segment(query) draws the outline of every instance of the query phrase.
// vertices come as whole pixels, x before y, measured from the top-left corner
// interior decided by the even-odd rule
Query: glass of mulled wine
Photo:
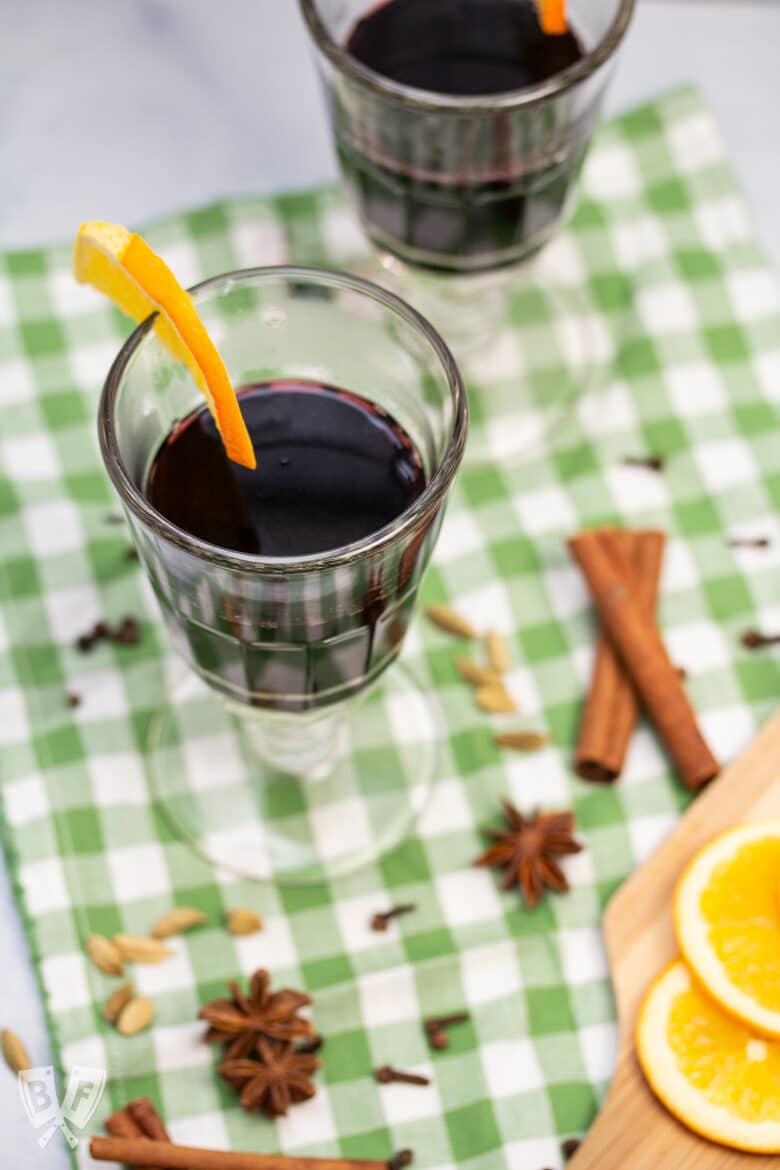
[[[569,210],[579,173],[600,113],[607,83],[634,8],[634,0],[568,0],[568,31],[559,36],[543,32],[535,0],[300,0],[303,16],[314,43],[344,181],[352,203],[390,281],[437,326],[459,355],[475,356],[503,325],[514,291],[523,292],[516,314],[524,320],[526,304],[533,319],[568,318],[558,333],[585,328],[589,306],[579,302],[568,277],[558,293],[546,276],[538,276],[528,263],[558,231]]]
[[[210,279],[192,291],[200,316],[228,366],[255,449],[258,467],[252,472],[229,461],[197,386],[159,341],[151,318],[123,346],[108,375],[100,407],[100,441],[106,467],[124,505],[132,535],[176,648],[190,668],[151,722],[147,760],[154,791],[171,822],[213,863],[251,877],[314,882],[346,872],[399,842],[421,810],[434,776],[439,725],[432,699],[402,664],[385,674],[398,657],[465,444],[468,406],[456,363],[435,330],[409,306],[384,289],[345,275],[304,268],[251,269]]]

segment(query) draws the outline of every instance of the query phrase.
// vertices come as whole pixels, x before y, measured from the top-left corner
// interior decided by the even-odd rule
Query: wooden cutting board
[[[583,1145],[567,1165],[567,1170],[724,1170],[778,1170],[779,1157],[737,1153],[698,1138],[673,1119],[650,1092],[636,1059],[633,1038],[637,1012],[647,987],[664,966],[677,955],[672,922],[672,897],[676,880],[689,859],[710,838],[727,827],[745,821],[780,817],[780,710],[769,721],[749,749],[719,776],[695,802],[657,852],[625,883],[607,906],[603,928],[618,1010],[620,1045],[616,1074],[602,1110]]]

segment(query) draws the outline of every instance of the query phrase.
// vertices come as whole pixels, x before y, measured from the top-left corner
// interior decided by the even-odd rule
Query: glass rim
[[[345,48],[331,37],[320,16],[316,0],[299,0],[300,9],[312,38],[319,49],[339,71],[382,97],[416,110],[459,115],[509,111],[529,107],[558,96],[592,76],[598,68],[611,58],[621,43],[630,23],[637,0],[618,0],[617,13],[608,31],[598,44],[574,64],[538,84],[502,93],[479,95],[450,95],[426,90],[396,82],[356,60]]]
[[[198,557],[226,568],[280,576],[338,567],[379,551],[433,514],[446,497],[464,452],[468,427],[468,402],[462,377],[451,351],[435,328],[418,311],[394,294],[372,282],[330,269],[288,265],[236,269],[207,279],[188,289],[196,303],[204,293],[250,280],[290,280],[345,289],[364,295],[388,308],[425,338],[440,364],[447,381],[453,408],[453,422],[447,445],[421,495],[389,524],[356,542],[303,557],[264,557],[222,548],[181,529],[153,507],[136,486],[121,456],[115,426],[115,405],[128,365],[152,328],[156,312],[136,327],[121,347],[110,368],[102,390],[98,411],[98,431],[102,457],[110,478],[123,503],[153,532]]]

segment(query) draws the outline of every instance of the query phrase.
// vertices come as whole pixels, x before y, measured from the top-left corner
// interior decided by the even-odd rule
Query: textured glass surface
[[[419,586],[438,533],[446,493],[460,457],[465,436],[465,403],[462,386],[449,354],[423,321],[382,290],[331,274],[312,275],[303,271],[260,270],[211,281],[197,296],[198,307],[236,385],[279,377],[306,378],[344,387],[387,409],[413,439],[425,464],[427,488],[419,499],[387,528],[352,547],[300,560],[264,559],[222,551],[180,531],[151,509],[142,494],[157,449],[176,423],[202,402],[187,369],[169,357],[150,328],[136,333],[113,368],[104,397],[101,428],[105,459],[125,504],[135,540],[177,650],[208,685],[237,702],[280,712],[311,710],[339,703],[372,684],[399,653]]]
[[[301,0],[302,8],[318,49],[317,56],[344,180],[354,208],[374,245],[406,263],[435,271],[458,273],[486,272],[517,263],[536,252],[556,233],[569,208],[571,195],[598,118],[617,49],[633,8],[633,0],[570,0],[570,20],[585,53],[582,61],[533,88],[479,98],[455,98],[397,85],[356,63],[342,48],[356,22],[376,7],[375,0]]]

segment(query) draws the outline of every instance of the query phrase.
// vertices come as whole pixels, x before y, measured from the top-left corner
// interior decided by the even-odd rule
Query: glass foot
[[[580,289],[546,283],[531,270],[521,272],[508,292],[502,325],[494,332],[492,344],[469,354],[461,363],[477,417],[470,435],[467,456],[469,466],[532,458],[563,438],[567,427],[576,417],[579,402],[600,385],[612,367],[613,343],[588,296]]]
[[[592,389],[612,366],[614,345],[599,311],[565,265],[560,266],[555,240],[532,261],[498,272],[465,277],[428,274],[407,266],[391,256],[382,255],[372,261],[373,278],[395,290],[436,326],[455,354],[466,379],[473,408],[467,456],[469,466],[534,455],[560,433],[576,410],[577,401]]]
[[[420,687],[407,667],[396,665],[383,676],[380,686],[358,701],[348,704],[337,729],[330,728],[330,768],[313,768],[307,776],[282,770],[259,755],[257,728],[262,727],[262,716],[253,728],[194,676],[188,676],[174,692],[172,702],[154,717],[149,732],[148,763],[154,794],[175,832],[214,865],[248,878],[287,884],[312,884],[336,878],[363,866],[399,843],[412,829],[425,804],[435,776],[443,721],[434,698]]]

